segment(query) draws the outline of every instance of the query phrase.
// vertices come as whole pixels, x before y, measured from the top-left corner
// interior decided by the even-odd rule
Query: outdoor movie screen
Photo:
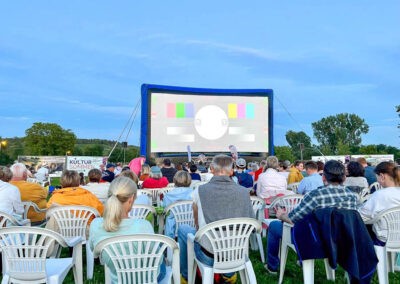
[[[146,139],[141,142],[141,149],[146,148],[146,153],[140,153],[143,155],[154,154],[158,156],[173,153],[186,153],[189,147],[191,152],[203,153],[222,152],[229,152],[229,146],[234,145],[239,153],[271,153],[272,141],[272,90],[229,90],[188,88],[152,85],[142,85],[142,122],[141,137]]]

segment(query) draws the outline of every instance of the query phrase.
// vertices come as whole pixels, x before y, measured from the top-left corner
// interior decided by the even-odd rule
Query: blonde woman
[[[113,181],[110,185],[108,196],[109,196],[105,204],[105,208],[103,218],[98,218],[94,219],[90,227],[90,245],[92,249],[102,240],[114,236],[135,234],[142,233],[154,233],[154,230],[152,226],[148,221],[140,219],[129,219],[128,214],[136,198],[137,186],[131,178],[121,176],[113,180]],[[114,268],[113,268],[111,259],[107,259],[105,264],[110,267],[112,283],[117,283],[117,276]],[[161,264],[161,269],[159,273],[158,280],[164,278],[165,274],[165,266]]]

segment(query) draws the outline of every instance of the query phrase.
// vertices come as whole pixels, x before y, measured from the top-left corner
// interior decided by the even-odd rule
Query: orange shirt
[[[25,181],[10,181],[11,184],[15,185],[19,189],[21,196],[21,201],[30,201],[36,204],[39,208],[43,209],[46,208],[47,200],[46,202],[47,194],[47,190],[37,183],[33,183]],[[31,220],[31,222],[39,222],[45,220],[45,213],[38,213],[31,207],[28,212],[27,218]]]
[[[53,193],[50,199],[47,204],[47,208],[49,208],[53,205],[79,205],[92,207],[98,210],[98,212],[103,216],[104,206],[96,196],[89,191],[80,187],[70,187],[68,188],[64,188],[53,191]]]

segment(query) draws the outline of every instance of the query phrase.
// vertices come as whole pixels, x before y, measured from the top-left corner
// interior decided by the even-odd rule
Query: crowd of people
[[[248,162],[240,157],[235,160],[225,155],[215,155],[209,165],[181,163],[175,165],[170,159],[166,158],[160,164],[149,166],[142,157],[132,165],[123,166],[119,163],[108,163],[99,168],[91,169],[86,177],[73,170],[64,170],[60,179],[60,188],[54,190],[48,197],[48,191],[38,183],[28,182],[30,172],[24,164],[16,163],[8,167],[0,166],[0,211],[21,219],[24,211],[21,201],[31,201],[42,209],[66,205],[85,205],[95,208],[102,217],[94,219],[90,226],[90,244],[92,248],[101,240],[111,236],[141,233],[154,233],[154,228],[147,220],[128,219],[128,214],[133,204],[144,204],[148,202],[137,192],[143,189],[158,189],[173,185],[173,189],[164,195],[162,206],[166,207],[176,201],[189,200],[193,201],[194,227],[187,225],[179,226],[177,238],[180,249],[180,257],[181,283],[186,283],[188,277],[187,256],[187,235],[212,222],[224,219],[239,217],[255,218],[250,196],[255,195],[265,200],[266,204],[270,204],[278,197],[297,194],[305,196],[294,210],[288,213],[278,208],[276,213],[277,219],[269,224],[267,238],[267,254],[266,273],[276,274],[279,268],[279,249],[284,222],[300,226],[301,222],[319,210],[330,208],[347,212],[355,212],[364,220],[370,220],[383,211],[400,205],[400,168],[395,162],[382,162],[375,167],[370,166],[364,158],[344,163],[332,160],[325,163],[310,161],[279,161],[277,157],[271,156],[260,162]],[[208,242],[195,243],[196,258],[209,265],[213,263],[213,252]],[[386,231],[383,223],[373,227],[366,227],[373,244],[384,246],[386,241]],[[359,197],[360,192],[377,181],[383,188],[371,193],[368,199],[363,204]],[[28,216],[34,226],[45,222],[45,213],[30,210]],[[175,239],[175,224],[173,215],[168,215],[165,225],[165,234]],[[237,277],[235,273],[219,275],[221,283],[235,283]],[[166,274],[164,263],[159,272],[159,280]],[[46,227],[55,230],[54,222],[48,220]],[[193,184],[197,182],[203,182],[195,190]],[[291,188],[292,184],[298,185],[295,193]],[[111,270],[113,279],[116,279],[115,270]],[[360,275],[349,275],[356,278]]]

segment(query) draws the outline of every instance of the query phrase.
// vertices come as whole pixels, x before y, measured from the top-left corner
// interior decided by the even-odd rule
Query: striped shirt
[[[297,207],[290,212],[288,216],[291,220],[294,223],[302,219],[307,215],[318,209],[330,207],[335,207],[341,209],[357,210],[358,204],[358,196],[344,186],[340,185],[331,185],[318,188],[307,193]]]

